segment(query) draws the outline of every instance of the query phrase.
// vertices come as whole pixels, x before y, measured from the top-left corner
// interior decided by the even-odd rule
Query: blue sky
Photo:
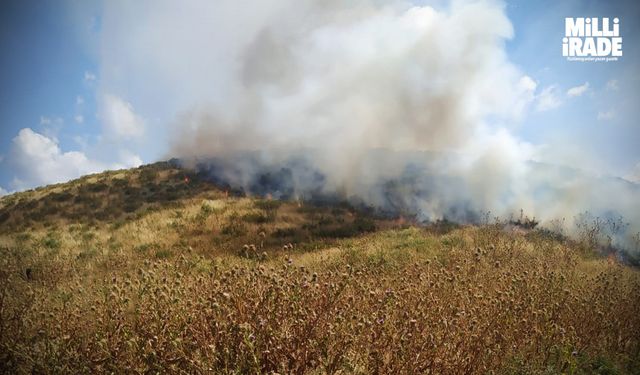
[[[0,83],[2,87],[0,103],[0,153],[3,159],[0,165],[0,185],[10,190],[30,186],[12,186],[16,168],[9,159],[12,142],[21,129],[28,128],[56,140],[61,150],[78,150],[84,148],[80,141],[92,142],[99,133],[99,125],[95,115],[95,92],[96,88],[95,73],[98,63],[95,55],[86,42],[87,35],[93,31],[78,22],[69,3],[53,1],[4,1],[0,15],[0,67]],[[90,18],[85,25],[92,23]]]
[[[585,149],[596,159],[603,162],[602,169],[609,170],[611,174],[624,175],[634,168],[640,157],[640,126],[636,120],[640,114],[636,103],[640,102],[640,44],[636,43],[640,32],[640,7],[636,1],[515,1],[507,3],[507,13],[515,27],[515,37],[506,45],[510,59],[538,82],[540,87],[557,86],[562,102],[556,109],[541,112],[532,111],[520,127],[519,133],[523,138],[536,143],[557,141]],[[623,57],[621,61],[605,63],[584,63],[567,61],[561,56],[559,41],[564,35],[564,17],[620,17],[623,40]],[[578,86],[589,83],[589,89],[579,97],[568,98],[566,92],[569,88]]]
[[[141,43],[134,51],[114,43],[132,30],[126,28],[136,26],[136,17],[145,17],[145,6],[121,3],[116,8],[109,2],[35,1],[3,1],[0,17],[0,192],[14,191],[76,177],[81,174],[104,169],[129,167],[166,158],[171,155],[168,128],[188,105],[203,105],[225,92],[210,93],[211,87],[224,87],[224,77],[212,78],[210,82],[183,84],[191,78],[188,65],[172,61],[172,52]],[[622,176],[631,180],[640,177],[640,126],[637,121],[640,114],[640,77],[639,64],[640,8],[635,1],[507,1],[504,10],[513,26],[514,36],[504,45],[508,60],[535,83],[535,91],[528,109],[517,123],[508,125],[523,141],[542,146],[557,157],[558,164],[573,164],[575,155],[589,159],[575,162],[596,172]],[[561,41],[564,31],[564,17],[620,17],[624,57],[620,61],[606,63],[570,62],[561,56]],[[179,18],[165,29],[150,30],[170,37],[184,29],[198,29],[202,19],[191,21]],[[153,78],[167,75],[166,69],[172,69],[173,78],[159,83]],[[216,60],[206,60],[207,69],[216,70]],[[193,58],[191,62],[198,69],[198,61]],[[162,65],[153,63],[166,58]]]

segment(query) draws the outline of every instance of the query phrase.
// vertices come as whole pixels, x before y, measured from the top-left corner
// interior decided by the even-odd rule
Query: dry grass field
[[[7,373],[129,373],[318,374],[640,374],[640,274],[637,269],[597,255],[583,243],[533,229],[510,231],[499,225],[469,226],[440,223],[424,227],[397,220],[381,219],[344,204],[317,206],[302,202],[285,202],[241,196],[233,191],[211,185],[194,174],[164,162],[131,170],[108,172],[0,198],[0,371]]]

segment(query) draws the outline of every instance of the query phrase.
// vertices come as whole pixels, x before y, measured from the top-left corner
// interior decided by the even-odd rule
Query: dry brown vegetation
[[[184,182],[185,172],[163,164],[93,176],[74,182],[1,198],[0,213],[8,213],[0,230],[0,367],[5,373],[249,373],[346,374],[393,373],[472,374],[640,373],[640,275],[637,269],[594,256],[586,247],[536,230],[507,232],[499,225],[458,226],[443,222],[425,229],[370,217],[348,206],[324,207],[230,196],[192,175]],[[147,199],[136,208],[126,209],[128,186]],[[60,200],[56,209],[46,214],[49,205]],[[166,190],[176,192],[172,199],[166,199]],[[91,199],[76,199],[87,191]],[[113,214],[96,215],[106,209]]]

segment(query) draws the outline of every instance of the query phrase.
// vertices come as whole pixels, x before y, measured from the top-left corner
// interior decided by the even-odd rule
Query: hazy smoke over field
[[[195,72],[208,72],[203,81],[182,98],[184,110],[175,118],[171,155],[207,167],[215,178],[249,190],[259,180],[269,193],[303,198],[316,193],[335,194],[381,208],[413,213],[424,219],[443,218],[468,220],[471,213],[487,212],[505,217],[521,209],[543,221],[563,216],[569,219],[586,209],[597,215],[620,214],[633,223],[640,223],[638,186],[619,180],[590,178],[576,171],[535,163],[539,149],[514,137],[512,129],[534,99],[537,84],[508,61],[504,44],[514,33],[500,2],[458,2],[442,7],[421,6],[402,1],[355,0],[351,1],[304,0],[271,0],[252,3],[250,7],[239,1],[212,1],[194,23],[197,33],[179,34],[164,42],[172,45],[164,59],[188,58]],[[187,71],[175,74],[167,89],[182,90],[181,73],[192,78]],[[198,53],[180,54],[185,47]]]

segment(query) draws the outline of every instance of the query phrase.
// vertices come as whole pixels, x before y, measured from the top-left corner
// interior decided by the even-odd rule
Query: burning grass
[[[295,373],[300,374],[439,373],[640,373],[640,272],[611,258],[594,257],[584,243],[571,242],[543,230],[505,231],[501,225],[463,226],[444,221],[422,229],[403,222],[376,219],[346,207],[318,207],[296,203],[229,197],[221,191],[203,189],[183,195],[176,203],[149,211],[136,209],[131,216],[77,223],[60,213],[46,226],[40,222],[24,231],[17,221],[0,236],[0,368],[6,373]],[[168,173],[158,170],[130,179],[160,186]],[[96,194],[116,193],[117,178],[106,181]],[[76,201],[59,187],[52,200],[60,204]],[[35,201],[51,193],[35,191]],[[21,196],[22,204],[42,209]],[[85,203],[74,203],[73,209],[82,210]]]

